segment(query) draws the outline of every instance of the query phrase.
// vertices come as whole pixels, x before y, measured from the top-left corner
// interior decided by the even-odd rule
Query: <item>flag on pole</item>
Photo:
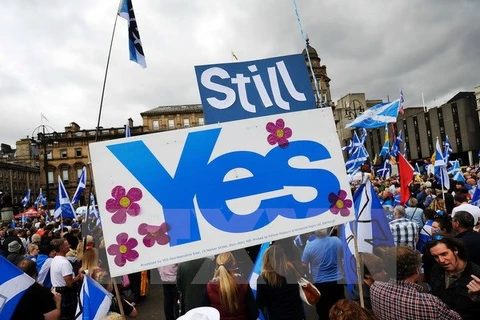
[[[451,147],[449,140],[448,135],[447,135],[444,142],[444,152],[443,156],[446,164],[447,162],[448,164],[450,154],[452,153],[453,149]]]
[[[48,123],[49,121],[45,116],[42,112],[41,115],[41,122],[43,119],[46,120]]]
[[[403,115],[404,113],[404,100],[405,102],[404,98],[403,91],[401,88],[400,93],[400,102],[399,113]]]
[[[71,202],[72,204],[80,201],[80,197],[82,193],[86,187],[87,174],[86,173],[86,169],[85,165],[82,169],[82,172],[79,178],[77,188]]]
[[[125,132],[125,137],[131,137],[131,132],[130,127],[128,122],[127,121]]]
[[[95,198],[92,193],[90,197],[91,199],[91,204],[90,211],[89,213],[90,217],[94,217],[96,220],[96,226],[101,226],[101,222],[99,213],[97,209],[95,201]]]
[[[39,193],[39,194],[34,203],[34,204],[37,209],[41,206],[46,206],[47,204],[47,200],[43,194],[42,189],[41,187]]]
[[[350,123],[346,125],[346,128],[350,127],[354,127],[370,129],[377,128],[385,125],[386,124],[396,122],[400,106],[400,98],[392,102],[381,103],[374,106],[368,109],[362,113]]]
[[[368,160],[368,153],[364,146],[358,148],[358,151],[351,155],[351,157],[347,160],[345,164],[346,164],[347,173],[353,175],[361,166],[364,162]]]
[[[410,193],[409,185],[413,182],[414,174],[414,169],[401,153],[399,156],[399,164],[400,186],[400,202],[403,206],[408,201],[411,196],[411,191]]]
[[[449,190],[450,188],[450,183],[447,170],[446,168],[446,164],[439,141],[438,137],[437,136],[436,145],[435,156],[434,167],[436,172],[438,172],[439,179],[442,185],[445,190]]]
[[[99,320],[104,318],[109,311],[111,304],[112,294],[109,292],[98,283],[87,275],[86,274],[83,281],[79,296],[79,300],[77,308],[77,314],[81,313],[81,320]]]
[[[57,218],[61,216],[64,218],[75,218],[75,212],[67,192],[63,184],[62,180],[60,176],[58,176],[58,189],[56,202],[55,206],[54,217]]]
[[[386,123],[385,127],[384,132],[384,143],[382,148],[379,154],[381,156],[386,156],[389,152],[390,151],[389,138],[388,126]]]
[[[22,200],[21,203],[23,207],[26,207],[28,204],[30,200],[30,197],[31,191],[29,188],[26,194]]]
[[[122,0],[122,2],[119,11],[119,16],[120,16],[128,21],[129,48],[130,56],[130,60],[135,62],[139,64],[144,68],[146,68],[146,63],[142,45],[135,16],[132,3],[132,0]]]
[[[355,210],[355,220],[340,226],[339,234],[343,244],[345,276],[347,284],[358,284],[356,272],[356,266],[354,240],[353,228],[355,223],[356,228],[358,248],[359,252],[373,253],[375,247],[384,246],[394,247],[394,241],[389,226],[389,222],[384,210],[377,195],[370,181],[367,179],[366,183],[362,184],[354,194],[353,199]]]
[[[448,170],[448,175],[451,175],[455,181],[460,181],[465,182],[465,179],[461,170],[460,164],[458,160],[454,160],[456,161],[449,161],[450,165],[450,170]]]
[[[256,298],[257,290],[257,280],[259,277],[261,273],[262,265],[263,258],[265,253],[269,246],[270,246],[271,242],[267,242],[262,244],[257,255],[257,257],[253,266],[253,268],[249,276],[248,280],[250,287],[252,290],[254,297],[255,298]],[[258,318],[259,319],[263,320],[264,319],[263,314],[260,310]]]
[[[474,205],[475,206],[480,207],[480,179],[477,183],[477,185],[473,194],[472,197],[470,204]]]
[[[16,307],[23,295],[35,281],[34,279],[27,275],[13,264],[1,255],[0,256],[0,319],[11,319]]]
[[[396,157],[397,157],[398,154],[400,154],[400,145],[402,142],[402,131],[401,129],[398,133],[397,137],[394,142],[391,149],[391,156]]]
[[[390,178],[391,174],[391,170],[390,157],[388,154],[381,168],[377,169],[377,175],[384,179],[386,179]]]

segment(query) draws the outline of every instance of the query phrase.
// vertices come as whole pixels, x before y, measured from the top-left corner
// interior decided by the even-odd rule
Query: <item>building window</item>
[[[183,121],[183,126],[186,128],[190,126],[190,123],[188,118],[184,118]]]
[[[159,128],[159,122],[158,120],[154,120],[153,123],[153,130],[159,130],[160,126]]]
[[[82,173],[82,168],[77,168],[77,181],[79,179]]]
[[[203,117],[198,119],[198,124],[200,125],[204,125],[205,123],[204,122],[204,118]]]
[[[49,171],[48,174],[48,183],[50,184],[54,184],[54,173],[53,171]]]
[[[67,158],[67,150],[65,149],[63,150],[61,150],[60,153],[60,157],[64,159]]]
[[[82,150],[80,147],[79,149],[75,149],[75,153],[76,157],[81,157],[82,155]]]
[[[66,169],[62,169],[62,179],[64,184],[68,184],[69,180],[68,178],[69,178],[68,172],[68,168],[64,168]]]
[[[170,129],[174,129],[175,127],[174,121],[173,119],[169,119],[168,122],[168,128]]]

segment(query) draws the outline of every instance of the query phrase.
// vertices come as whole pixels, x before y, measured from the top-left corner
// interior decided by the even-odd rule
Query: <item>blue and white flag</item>
[[[119,16],[120,16],[128,21],[129,48],[130,56],[130,60],[136,62],[144,68],[146,68],[146,64],[145,57],[140,37],[136,20],[131,0],[123,0],[119,10]]]
[[[82,193],[86,187],[87,175],[86,171],[86,167],[85,166],[82,168],[82,172],[79,178],[77,188],[71,202],[72,204],[80,201],[80,197]]]
[[[445,190],[449,190],[450,188],[450,183],[448,173],[447,171],[445,159],[444,160],[442,149],[441,149],[438,137],[437,138],[436,142],[435,159],[434,168],[438,175],[440,182]]]
[[[465,179],[461,170],[461,168],[460,164],[458,160],[454,160],[456,161],[449,161],[450,165],[451,165],[449,171],[448,169],[448,174],[452,176],[454,181],[460,181],[465,182]]]
[[[104,318],[109,311],[111,304],[112,294],[109,292],[98,283],[89,276],[85,276],[83,282],[79,296],[79,303],[77,309],[77,315],[81,311],[81,320],[99,320]],[[80,318],[78,315],[77,319]]]
[[[127,123],[125,131],[125,137],[131,137],[131,132],[130,128],[129,123]]]
[[[92,193],[90,197],[91,201],[91,205],[90,208],[89,216],[96,219],[96,226],[101,226],[101,222],[99,213],[97,209],[95,201],[95,198]]]
[[[420,175],[421,173],[418,163],[419,162],[415,162],[415,170],[414,174],[416,175]]]
[[[390,178],[391,174],[391,168],[390,157],[388,154],[381,168],[377,169],[377,175],[383,178],[383,179],[387,179]]]
[[[402,142],[402,130],[400,130],[395,141],[394,142],[391,149],[391,156],[396,157],[400,152],[400,145]]]
[[[368,109],[362,113],[355,119],[350,123],[346,125],[346,128],[350,127],[354,127],[370,129],[377,128],[385,125],[386,124],[396,122],[399,111],[400,105],[400,98],[392,102],[381,103],[374,106]]]
[[[34,203],[34,204],[37,209],[42,206],[46,206],[47,204],[47,200],[45,196],[43,195],[42,188],[40,188],[39,194]]]
[[[71,202],[67,192],[63,184],[62,180],[60,176],[58,176],[58,189],[56,202],[55,206],[54,217],[57,218],[61,216],[63,218],[70,218],[75,219],[75,210],[74,210]]]
[[[26,194],[22,200],[21,203],[23,207],[26,207],[28,204],[30,200],[30,197],[31,191],[29,188]]]
[[[473,194],[472,197],[470,204],[474,205],[475,206],[480,207],[480,179],[477,183],[477,185]]]
[[[389,223],[379,199],[369,179],[365,184],[362,184],[353,196],[355,210],[356,220],[340,226],[340,238],[343,242],[344,260],[345,276],[347,284],[357,284],[356,267],[353,228],[355,222],[357,236],[358,252],[362,252],[373,253],[374,248],[380,246],[394,246],[393,238],[389,227]]]
[[[445,160],[446,163],[448,163],[450,154],[452,153],[453,149],[451,147],[449,140],[448,135],[447,135],[444,142],[444,152],[443,156]]]
[[[358,149],[358,150],[350,156],[350,157],[346,162],[346,167],[347,173],[352,175],[361,167],[364,162],[368,160],[368,155],[369,157],[367,150],[363,146],[359,148]]]
[[[35,281],[34,279],[27,275],[22,271],[1,255],[0,256],[0,319],[11,319],[17,305],[25,292]]]
[[[259,277],[261,273],[262,267],[262,263],[264,255],[269,246],[270,246],[271,242],[267,242],[262,244],[257,255],[257,257],[253,266],[253,268],[250,275],[248,279],[250,287],[252,290],[254,296],[256,299],[257,289],[257,280]],[[258,318],[259,319],[263,320],[264,318],[262,313],[260,310]]]
[[[360,150],[360,148],[364,147],[364,144],[358,136],[356,131],[354,131],[353,134],[352,138],[350,141],[349,145],[343,147],[342,150],[343,151],[348,151],[349,156],[350,155],[354,154]]]

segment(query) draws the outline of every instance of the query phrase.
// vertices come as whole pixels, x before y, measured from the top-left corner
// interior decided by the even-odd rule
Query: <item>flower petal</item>
[[[161,233],[165,233],[170,229],[168,224],[166,224],[165,222],[161,224],[159,230]]]
[[[284,128],[283,133],[284,131],[284,135],[283,137],[287,139],[288,139],[292,136],[293,132],[292,131],[289,127],[285,127],[287,128]]]
[[[111,193],[112,197],[116,199],[120,199],[121,197],[125,196],[125,188],[122,186],[116,186],[112,189]]]
[[[126,263],[126,259],[123,254],[119,254],[115,257],[114,261],[117,266],[123,267]]]
[[[283,119],[279,118],[281,119],[277,119],[276,123],[276,127],[279,129],[283,129],[285,127],[285,123]]]
[[[165,245],[170,241],[170,237],[168,235],[164,234],[160,234],[160,235],[156,237],[156,239],[157,243],[161,245]]]
[[[135,250],[129,250],[131,251],[127,251],[123,256],[124,257],[129,261],[133,261],[137,259],[139,256],[138,252]]]
[[[269,136],[268,134],[267,140],[270,145],[275,145],[277,143],[278,139],[279,138],[275,135],[277,134],[270,134]]]
[[[329,202],[335,205],[335,204],[338,199],[338,198],[337,194],[336,194],[332,192],[332,193],[329,194],[328,199]]]
[[[115,255],[119,254],[119,245],[115,244],[113,244],[108,247],[107,251],[109,255]]]
[[[266,126],[266,130],[270,133],[272,133],[276,132],[277,128],[273,122],[268,122]]]
[[[147,234],[143,239],[143,244],[147,247],[152,247],[155,243],[155,239],[152,238],[151,234]]]
[[[288,147],[289,143],[289,141],[283,137],[278,139],[278,143],[279,147],[283,148],[283,149]]]
[[[125,244],[128,239],[128,234],[126,233],[121,233],[117,235],[116,240],[119,245],[121,245]]]
[[[127,196],[131,201],[137,201],[141,200],[143,195],[141,189],[133,187],[128,191]]]
[[[129,250],[136,247],[138,245],[138,241],[134,238],[129,238],[131,239],[128,239],[126,243],[125,244],[125,245]]]
[[[338,214],[340,210],[336,205],[332,205],[331,207],[330,205],[330,211],[334,214]]]
[[[348,216],[350,214],[350,210],[347,208],[344,208],[340,209],[340,215],[343,216]]]
[[[148,224],[144,223],[143,223],[139,225],[138,230],[139,235],[145,235],[149,233],[147,229],[148,228]]]
[[[131,203],[131,205],[126,209],[126,213],[127,213],[131,216],[136,216],[140,214],[140,207],[138,203]]]
[[[122,209],[120,209],[113,215],[112,215],[111,219],[113,223],[118,224],[123,224],[125,223],[127,219],[126,211],[123,207]]]
[[[117,211],[117,210],[121,208],[121,207],[117,199],[111,198],[108,201],[107,199],[106,205],[105,207],[108,212],[113,213]]]
[[[346,198],[347,194],[347,192],[346,191],[341,189],[341,191],[340,189],[338,193],[338,197],[340,200],[344,200]]]
[[[343,200],[344,206],[344,207],[348,208],[352,207],[353,202],[351,202],[353,201],[349,199],[345,199]]]

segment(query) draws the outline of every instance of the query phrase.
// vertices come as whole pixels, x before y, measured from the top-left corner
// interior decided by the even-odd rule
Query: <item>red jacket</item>
[[[210,306],[216,309],[220,312],[220,320],[247,320],[256,319],[256,317],[252,318],[252,315],[249,318],[249,313],[252,313],[252,308],[257,310],[258,315],[258,309],[256,309],[256,305],[253,299],[253,295],[247,283],[237,283],[238,297],[238,309],[235,313],[230,313],[225,305],[223,305],[220,299],[219,295],[220,287],[218,281],[210,281],[207,285],[207,293]]]

